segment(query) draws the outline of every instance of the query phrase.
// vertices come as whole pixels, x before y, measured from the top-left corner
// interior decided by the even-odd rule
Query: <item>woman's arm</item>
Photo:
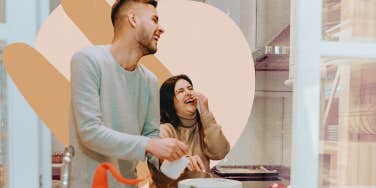
[[[214,160],[220,160],[224,158],[226,156],[230,149],[230,145],[223,133],[222,130],[221,126],[217,123],[212,113],[210,111],[209,113],[203,114],[201,116],[201,120],[203,128],[202,130],[203,132],[204,153],[209,159]]]
[[[208,99],[205,95],[202,94],[195,91],[194,96],[198,100],[198,104],[200,108],[200,113],[203,131],[204,154],[210,159],[214,160],[218,160],[222,159],[226,156],[230,149],[230,145],[226,138],[223,134],[221,126],[217,124],[217,123],[213,115],[209,110]]]

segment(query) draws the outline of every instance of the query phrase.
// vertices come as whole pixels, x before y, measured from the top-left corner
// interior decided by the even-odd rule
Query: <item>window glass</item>
[[[323,6],[323,26],[322,35],[324,40],[335,41],[345,41],[368,42],[376,42],[376,0],[324,0]]]
[[[335,187],[353,187],[372,188],[376,186],[376,85],[376,60],[367,59],[322,58],[322,78],[321,112],[320,151],[320,187],[324,188]]]

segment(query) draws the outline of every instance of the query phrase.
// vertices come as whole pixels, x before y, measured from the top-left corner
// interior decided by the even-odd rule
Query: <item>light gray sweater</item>
[[[159,96],[158,85],[156,76],[142,65],[138,65],[134,71],[127,71],[118,64],[110,52],[110,46],[96,46],[83,49],[72,56],[71,65],[71,101],[70,140],[75,149],[76,153],[73,159],[71,183],[72,187],[91,187],[92,178],[98,164],[102,162],[110,162],[121,171],[122,175],[129,178],[136,178],[135,169],[137,160],[145,160],[145,150],[149,137],[157,137],[159,133]],[[119,185],[115,185],[112,179],[109,187],[122,187]]]

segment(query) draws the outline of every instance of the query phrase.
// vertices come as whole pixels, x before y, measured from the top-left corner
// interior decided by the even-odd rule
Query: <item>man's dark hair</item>
[[[116,0],[116,1],[112,7],[111,16],[111,20],[114,27],[115,27],[115,23],[120,10],[125,5],[132,2],[140,3],[149,4],[155,7],[156,8],[158,4],[159,3],[155,0]]]

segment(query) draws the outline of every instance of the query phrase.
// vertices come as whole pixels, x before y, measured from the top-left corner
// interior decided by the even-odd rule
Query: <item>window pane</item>
[[[7,109],[6,90],[7,86],[6,81],[6,75],[5,70],[2,63],[2,50],[5,45],[5,42],[0,41],[0,187],[8,187],[7,184],[7,131]]]
[[[324,0],[323,17],[323,39],[331,41],[348,41],[371,42],[376,42],[376,0]]]
[[[376,185],[376,85],[376,60],[362,59],[354,59],[322,58],[322,93],[321,100],[322,118],[320,137],[321,142],[320,149],[320,188],[339,187],[343,188],[351,187],[374,188]]]
[[[0,0],[0,22],[5,22],[5,0]]]

